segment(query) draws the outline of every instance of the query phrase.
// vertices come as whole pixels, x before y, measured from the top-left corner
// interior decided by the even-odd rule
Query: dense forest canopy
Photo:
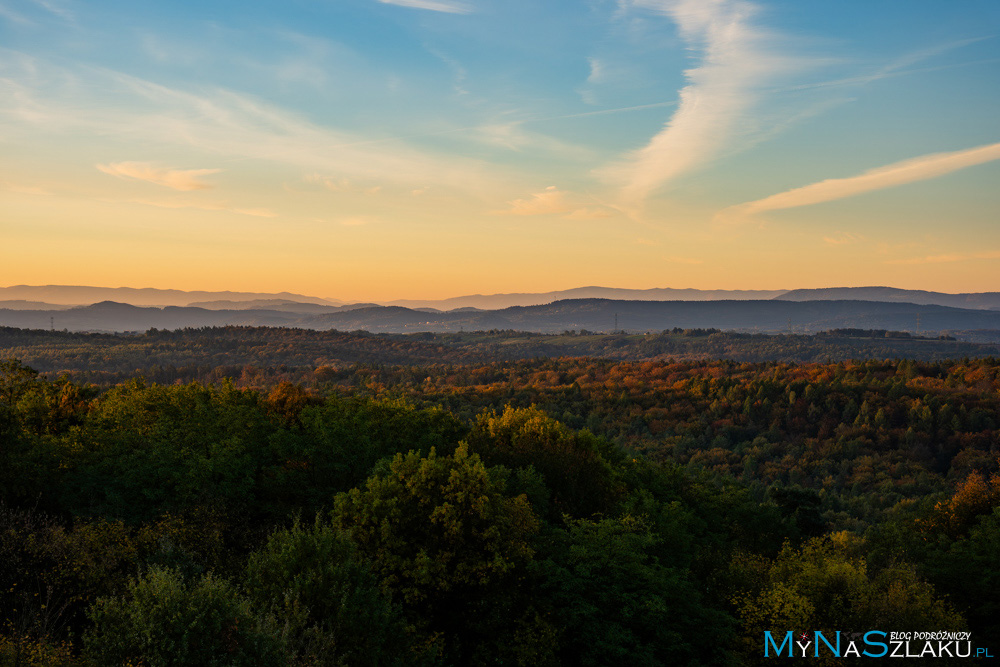
[[[674,329],[650,334],[599,334],[585,330],[548,334],[501,330],[454,333],[376,334],[354,331],[229,326],[166,330],[153,329],[140,334],[83,333],[0,327],[0,357],[16,358],[44,373],[70,373],[77,381],[106,384],[127,380],[137,375],[161,383],[200,381],[207,384],[228,378],[244,386],[285,381],[313,385],[325,381],[331,372],[358,364],[427,366],[437,364],[479,364],[540,358],[583,357],[628,361],[702,360],[723,359],[745,362],[819,362],[864,359],[911,359],[927,361],[1000,356],[1000,347],[995,343],[973,343],[887,330],[838,329],[811,335],[774,335],[727,332],[716,329]]]
[[[18,349],[47,373],[10,356],[0,366],[0,664],[593,665],[755,664],[763,660],[763,632],[825,630],[971,631],[975,646],[998,646],[996,590],[1000,587],[1000,362],[993,358],[813,362],[643,358],[628,337],[535,337],[511,332],[419,337],[229,328],[116,337],[4,330],[4,350]],[[558,340],[633,352],[556,358],[533,352]],[[719,332],[662,333],[664,343],[739,341]],[[819,343],[796,336],[772,339],[780,354]],[[832,337],[884,344],[887,339],[845,334]],[[513,350],[508,357],[486,362],[494,350]],[[905,341],[917,345],[949,345],[950,341]]]

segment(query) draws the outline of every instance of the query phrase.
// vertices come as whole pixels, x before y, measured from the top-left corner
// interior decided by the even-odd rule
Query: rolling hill
[[[806,333],[839,328],[883,329],[929,333],[959,330],[1000,330],[1000,311],[902,303],[846,300],[791,301],[787,300],[651,301],[595,299],[573,299],[535,306],[516,306],[493,310],[428,311],[392,306],[366,306],[314,313],[272,308],[211,310],[197,307],[142,307],[109,301],[63,310],[22,310],[0,309],[0,326],[78,331],[138,331],[228,325],[297,327],[309,329],[398,333],[425,331],[438,332],[507,329],[535,332],[558,332],[571,330],[647,332],[678,328],[713,328],[742,331]]]
[[[886,302],[909,303],[923,305],[936,305],[960,308],[1000,310],[1000,292],[968,293],[953,294],[919,290],[911,290],[888,287],[845,287],[843,288],[797,289],[772,297],[777,300],[796,301],[833,300],[860,300]]]

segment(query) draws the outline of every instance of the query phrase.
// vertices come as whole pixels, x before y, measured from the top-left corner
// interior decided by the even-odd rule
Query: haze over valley
[[[878,329],[930,334],[972,331],[978,340],[1000,339],[1000,293],[950,294],[876,287],[809,290],[740,291],[675,289],[630,290],[590,287],[540,294],[475,295],[434,301],[391,301],[384,304],[350,304],[331,299],[292,294],[186,292],[171,290],[61,286],[0,288],[0,296],[47,298],[70,303],[54,304],[14,299],[0,299],[0,326],[78,331],[138,331],[227,325],[292,327],[396,333],[417,332],[446,332],[503,329],[550,333],[573,330],[643,332],[679,328],[716,328],[725,330],[780,333],[810,333],[841,328]],[[70,304],[103,296],[106,300],[85,305]],[[174,303],[160,307],[149,303]]]

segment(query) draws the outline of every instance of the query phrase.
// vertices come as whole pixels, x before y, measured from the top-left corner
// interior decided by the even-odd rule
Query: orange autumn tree
[[[943,533],[955,540],[966,533],[982,516],[992,513],[994,509],[1000,505],[1000,473],[994,473],[987,479],[980,471],[975,471],[959,484],[951,498],[937,502],[929,518],[920,521],[921,528],[924,532]]]

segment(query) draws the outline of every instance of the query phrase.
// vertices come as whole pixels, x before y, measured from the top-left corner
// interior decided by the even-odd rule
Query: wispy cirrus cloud
[[[853,177],[829,179],[769,196],[759,200],[744,203],[724,209],[716,215],[716,221],[732,223],[743,222],[753,215],[767,211],[801,207],[858,195],[864,193],[937,177],[965,168],[1000,159],[1000,142],[963,150],[930,154],[872,169]]]
[[[982,61],[955,63],[930,67],[913,68],[913,66],[921,62],[952,51],[989,39],[988,37],[976,37],[940,43],[903,54],[890,61],[875,67],[868,71],[837,79],[805,83],[787,87],[783,90],[801,90],[813,88],[866,85],[883,79],[908,75],[921,72],[933,71],[982,63]]]
[[[556,215],[573,220],[582,220],[612,217],[614,213],[606,207],[600,206],[582,206],[573,201],[567,192],[559,189],[555,186],[548,186],[545,190],[533,194],[528,198],[518,199],[508,202],[509,208],[492,212],[497,215],[524,216]]]
[[[339,193],[360,193],[368,195],[374,195],[379,193],[383,188],[379,185],[360,185],[348,179],[344,178],[327,177],[320,174],[308,174],[303,179],[308,183],[321,185],[328,190]]]
[[[684,72],[688,83],[679,93],[679,107],[663,128],[642,148],[629,154],[624,160],[602,171],[605,176],[621,185],[624,198],[633,205],[638,204],[658,188],[688,171],[703,166],[726,150],[742,119],[759,102],[765,86],[771,84],[778,74],[794,71],[802,62],[776,52],[773,47],[775,36],[753,24],[756,5],[744,0],[636,0],[635,5],[669,16],[677,25],[683,38],[692,50],[701,54],[698,65]]]
[[[580,145],[571,144],[540,133],[530,131],[523,128],[527,121],[518,120],[480,125],[465,133],[466,137],[476,142],[517,152],[528,151],[535,153],[544,152],[563,157],[583,161],[593,159],[594,155],[593,151]]]
[[[562,214],[570,212],[572,208],[568,202],[564,191],[560,191],[556,186],[548,186],[545,190],[532,194],[528,199],[517,199],[509,202],[510,208],[495,213],[499,214],[519,216],[528,216]]]
[[[843,232],[834,236],[826,236],[822,238],[824,242],[829,245],[844,245],[856,243],[864,239],[863,235],[847,232]]]
[[[120,162],[116,163],[94,165],[97,169],[105,173],[116,177],[144,181],[167,187],[176,190],[184,191],[208,189],[214,186],[199,179],[200,177],[220,172],[220,169],[192,169],[184,170],[164,168],[145,162]]]
[[[472,8],[467,3],[436,0],[377,0],[381,3],[411,8],[454,14],[467,14],[472,12]]]
[[[864,74],[835,81],[788,85],[790,77],[840,62],[835,59],[802,56],[782,46],[786,37],[758,24],[758,6],[749,0],[621,0],[621,6],[643,8],[670,18],[698,62],[685,72],[686,85],[679,91],[677,109],[663,127],[646,145],[596,173],[621,187],[621,206],[633,216],[652,193],[679,177],[707,166],[719,157],[765,140],[791,126],[850,100],[803,96],[800,109],[784,107],[779,115],[768,108],[769,97],[814,88],[849,84],[863,84],[906,73],[917,63],[983,40],[979,37],[947,42],[907,53]],[[603,62],[590,59],[589,83],[605,75]]]
[[[407,137],[372,139],[312,122],[299,113],[224,88],[192,93],[110,70],[91,67],[60,67],[13,52],[0,49],[8,57],[0,81],[0,131],[35,131],[50,136],[85,134],[110,137],[123,146],[139,142],[176,150],[192,149],[203,155],[254,160],[354,181],[422,186],[433,173],[438,184],[478,194],[488,190],[503,175],[480,160],[417,148],[407,143]]]
[[[50,0],[33,0],[34,4],[55,15],[67,21],[72,21],[75,19],[74,15],[71,11],[57,3]]]

